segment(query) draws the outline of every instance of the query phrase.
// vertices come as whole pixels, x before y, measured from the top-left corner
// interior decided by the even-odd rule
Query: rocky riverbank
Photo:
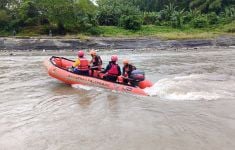
[[[215,39],[204,39],[182,40],[164,40],[153,38],[138,38],[134,39],[118,38],[102,38],[92,37],[88,39],[84,40],[77,39],[55,38],[28,38],[24,38],[0,37],[0,50],[54,50],[71,49],[69,50],[78,49],[86,49],[90,48],[105,49],[109,48],[114,49],[132,49],[153,48],[157,49],[178,48],[190,48],[206,46],[235,46],[235,36],[227,36],[225,37],[219,37]]]

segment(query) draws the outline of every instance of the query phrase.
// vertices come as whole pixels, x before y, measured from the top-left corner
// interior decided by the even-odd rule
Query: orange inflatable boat
[[[95,86],[103,88],[105,88],[122,92],[127,93],[142,95],[143,95],[147,96],[148,94],[144,92],[144,88],[153,86],[152,85],[151,81],[146,80],[139,82],[138,86],[135,87],[118,82],[114,82],[106,81],[102,79],[103,74],[95,71],[93,77],[89,76],[85,76],[76,74],[70,71],[68,71],[68,68],[70,68],[74,62],[74,61],[62,57],[58,57],[52,56],[52,57],[44,61],[44,64],[47,69],[48,73],[51,77],[55,78],[67,84],[79,84],[91,86]]]

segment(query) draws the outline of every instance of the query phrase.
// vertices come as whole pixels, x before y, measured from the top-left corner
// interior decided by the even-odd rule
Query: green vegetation
[[[235,34],[235,0],[167,0],[109,0],[96,0],[97,5],[93,4],[90,0],[14,0],[0,0],[0,35],[3,36],[13,35],[22,36],[35,36],[46,35],[61,36],[59,35],[78,37],[94,36],[129,37],[134,37],[147,36],[171,39],[204,38],[211,38],[223,34]]]
[[[213,38],[223,34],[230,35],[234,35],[235,27],[235,21],[231,23],[226,25],[222,25],[215,28],[207,28],[199,29],[189,28],[179,29],[171,27],[164,26],[148,25],[143,25],[140,30],[135,31],[131,30],[125,30],[125,29],[113,26],[100,26],[99,29],[102,33],[101,36],[108,37],[154,37],[166,39],[198,39]]]

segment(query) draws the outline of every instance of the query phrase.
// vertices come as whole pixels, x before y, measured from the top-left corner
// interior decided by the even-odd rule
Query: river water
[[[145,71],[147,78],[154,82],[154,86],[146,90],[151,96],[147,97],[128,95],[103,89],[75,85],[71,86],[62,83],[48,76],[42,62],[50,56],[55,55],[75,59],[75,51],[54,51],[0,52],[0,150],[7,150],[76,150],[170,150],[234,150],[235,144],[235,48],[229,48],[211,48],[164,50],[119,50],[111,51],[105,50],[99,52],[106,64],[111,55],[115,53],[119,54],[119,59],[128,58],[139,68]]]

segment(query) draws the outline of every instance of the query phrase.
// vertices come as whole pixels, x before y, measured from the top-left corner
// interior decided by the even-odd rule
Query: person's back
[[[79,58],[80,62],[80,65],[76,68],[79,68],[77,69],[81,71],[85,71],[89,70],[88,65],[89,67],[89,62],[84,56],[83,58]]]
[[[119,58],[115,55],[114,54],[111,58],[111,60],[108,65],[107,65],[105,70],[103,71],[102,72],[102,73],[106,73],[104,77],[105,80],[116,82],[116,81],[118,77],[119,76],[121,75],[121,71],[120,66],[116,63],[118,59]]]
[[[79,51],[78,54],[78,59],[74,62],[73,67],[73,69],[74,67],[73,72],[81,75],[87,75],[88,77],[89,73],[89,61],[84,57],[84,53],[83,51]]]

